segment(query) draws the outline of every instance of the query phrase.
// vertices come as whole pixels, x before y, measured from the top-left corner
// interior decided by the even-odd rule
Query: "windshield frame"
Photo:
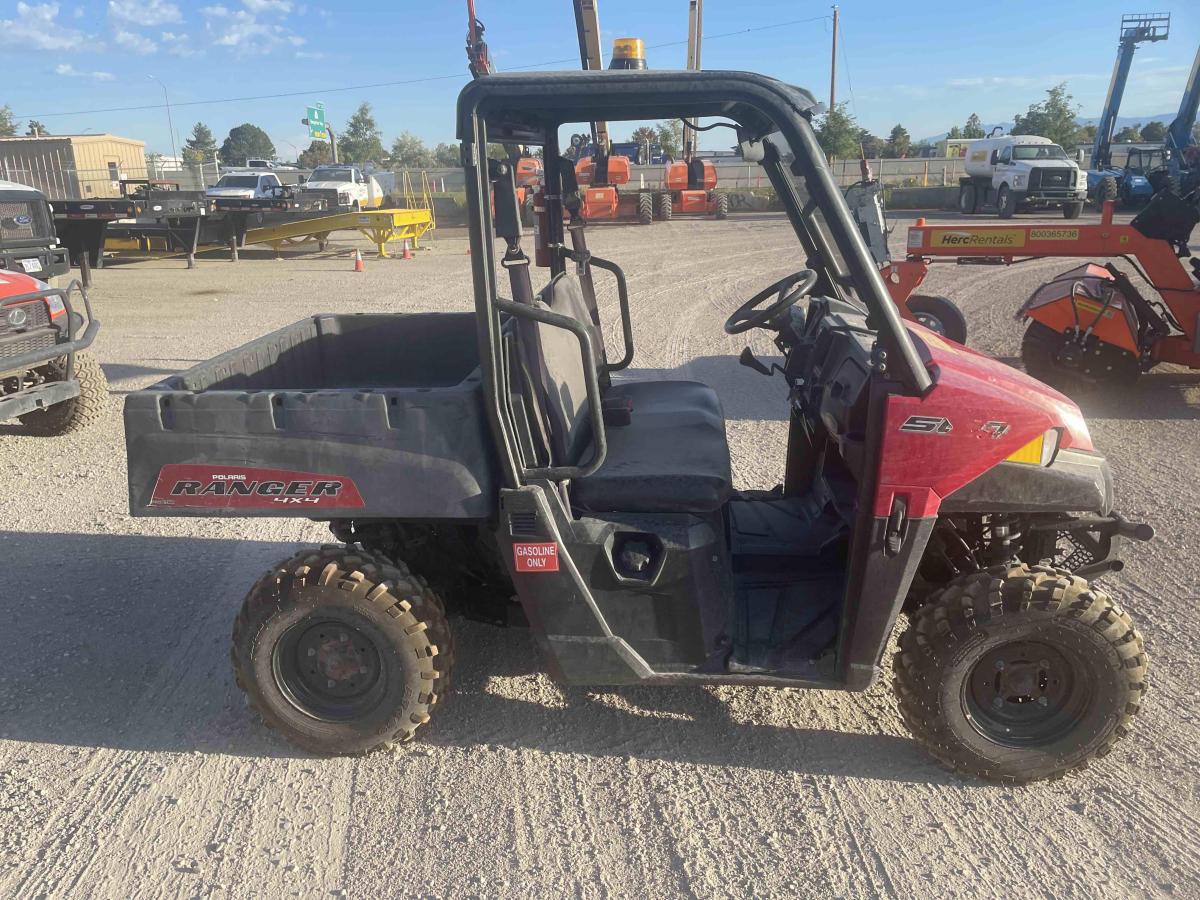
[[[322,167],[314,169],[308,180],[311,182],[355,183],[354,170],[346,168]],[[330,177],[333,175],[343,176],[341,177]],[[321,177],[318,177],[318,173],[322,173]]]
[[[1031,162],[1055,160],[1069,160],[1068,156],[1061,146],[1054,144],[1012,144],[1011,161]],[[1034,155],[1024,155],[1021,151],[1032,151]],[[1048,151],[1049,155],[1037,155],[1042,151]]]
[[[256,189],[259,185],[261,176],[256,173],[254,174],[229,174],[223,175],[213,187],[218,188],[251,189]]]

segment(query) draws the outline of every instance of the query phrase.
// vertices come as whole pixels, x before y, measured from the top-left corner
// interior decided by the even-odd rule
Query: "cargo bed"
[[[485,519],[492,514],[496,495],[493,448],[483,407],[474,313],[317,315],[281,329],[127,397],[124,410],[131,513],[146,516],[289,516],[315,518]]]

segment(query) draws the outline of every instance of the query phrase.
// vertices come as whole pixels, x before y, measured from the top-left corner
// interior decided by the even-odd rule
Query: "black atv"
[[[1129,617],[1088,579],[1119,568],[1119,542],[1153,533],[1113,512],[1112,480],[1075,404],[1024,375],[901,319],[815,141],[812,94],[763,76],[730,72],[592,71],[488,76],[465,87],[457,111],[469,205],[475,313],[313,316],[127,397],[125,411],[131,512],[151,516],[297,516],[328,522],[340,544],[302,550],[268,570],[251,589],[233,628],[235,678],[266,721],[305,749],[355,754],[412,738],[447,696],[456,656],[450,612],[529,625],[551,674],[575,684],[759,685],[863,691],[879,677],[883,652],[902,612],[909,618],[893,668],[901,712],[913,734],[937,759],[963,772],[1012,783],[1060,775],[1108,752],[1127,729],[1145,691],[1146,653]],[[795,228],[800,269],[737,306],[724,326],[731,335],[762,327],[773,334],[784,364],[769,367],[746,351],[741,361],[766,375],[781,372],[780,399],[791,412],[784,484],[734,490],[722,407],[713,389],[698,382],[624,378],[635,351],[629,296],[620,266],[589,253],[571,162],[560,157],[559,131],[594,120],[654,120],[666,116],[718,118],[735,131],[744,159],[761,164]],[[542,146],[546,179],[536,199],[536,259],[526,256],[511,164],[488,159],[488,144]],[[593,279],[605,271],[616,278],[622,323],[618,359],[602,331]],[[533,263],[550,267],[548,284],[533,293]]]

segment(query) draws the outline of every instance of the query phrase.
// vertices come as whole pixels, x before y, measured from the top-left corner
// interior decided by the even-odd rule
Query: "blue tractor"
[[[1132,169],[1128,160],[1123,168],[1113,167],[1111,144],[1119,110],[1136,48],[1141,42],[1155,42],[1167,39],[1170,25],[1170,13],[1126,15],[1122,17],[1120,39],[1117,57],[1105,104],[1100,117],[1087,178],[1089,199],[1100,205],[1107,200],[1120,201],[1122,205],[1132,207],[1144,205],[1155,191],[1138,157]]]
[[[1187,82],[1177,115],[1168,127],[1163,146],[1159,152],[1161,157],[1159,164],[1148,175],[1156,190],[1169,186],[1179,195],[1186,195],[1200,188],[1200,147],[1194,137],[1193,132],[1200,106],[1200,49],[1199,47]]]

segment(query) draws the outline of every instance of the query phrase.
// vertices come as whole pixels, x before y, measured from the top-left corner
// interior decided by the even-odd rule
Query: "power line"
[[[456,79],[464,80],[468,77],[465,72],[391,81],[258,95],[175,102],[171,105],[175,108],[228,103],[239,103],[354,91],[369,90]],[[93,114],[164,109],[165,104],[145,104],[128,106],[33,114],[14,114],[14,119],[36,119]],[[828,15],[745,28],[718,34],[704,36],[707,41],[804,24],[829,19]],[[570,57],[511,67],[508,71],[527,70],[553,65],[577,62],[576,58]],[[658,49],[687,44],[686,39],[649,45],[647,49]]]

